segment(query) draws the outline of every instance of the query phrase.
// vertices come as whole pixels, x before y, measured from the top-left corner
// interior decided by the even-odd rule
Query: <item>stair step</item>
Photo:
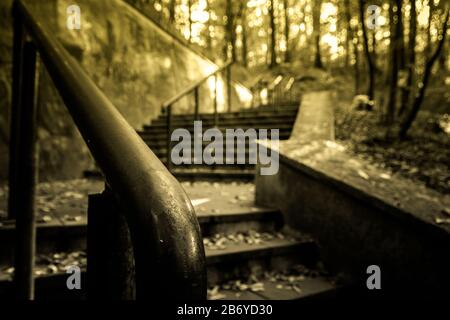
[[[158,139],[160,140],[155,139],[149,135],[148,136],[144,135],[140,135],[144,141],[151,149],[166,148],[167,146],[167,140],[165,139]],[[212,142],[210,141],[202,141],[202,150]],[[236,139],[234,139],[233,144],[234,153],[236,154],[238,150],[237,151],[237,146]],[[247,151],[249,148],[249,143],[248,139],[245,139],[244,147]],[[227,149],[226,143],[226,139],[223,139],[224,143],[222,150],[224,154]],[[190,139],[191,145],[192,150],[194,145],[194,140]],[[178,142],[176,141],[172,141],[172,145],[175,146]],[[193,155],[193,150],[192,153]]]
[[[220,214],[207,214],[203,215],[198,213],[198,220],[200,224],[203,236],[206,237],[214,234],[221,233],[227,234],[232,233],[245,232],[251,230],[259,232],[273,232],[280,229],[282,225],[282,215],[278,210],[266,208],[253,207],[251,212],[246,211]],[[248,210],[246,207],[242,210]]]
[[[207,266],[219,263],[223,263],[231,261],[256,259],[257,258],[270,256],[271,257],[279,256],[295,252],[302,249],[315,247],[315,242],[309,239],[301,240],[286,239],[276,239],[256,245],[254,244],[241,243],[228,245],[224,250],[212,250],[207,247],[205,249]]]
[[[199,180],[231,180],[250,181],[254,179],[255,171],[246,169],[238,170],[229,169],[231,170],[223,169],[209,169],[207,165],[207,168],[203,169],[177,169],[173,168],[171,171],[172,174],[180,180],[188,180],[192,181]]]
[[[295,120],[295,116],[291,116],[287,117],[265,117],[260,119],[244,118],[229,119],[219,120],[218,123],[219,128],[222,127],[229,127],[252,126],[257,128],[261,125],[270,125],[276,127],[277,125],[289,123],[293,124]],[[185,126],[190,124],[192,127],[194,119],[186,119],[182,118],[180,119],[172,119],[172,125],[177,126]],[[159,125],[163,125],[165,126],[167,122],[167,118],[157,118],[151,122],[151,126]],[[202,127],[214,127],[214,119],[206,119],[206,120],[199,118],[202,122]]]
[[[203,212],[198,214],[198,219],[204,236],[216,233],[220,233],[243,232],[252,229],[258,231],[274,231],[280,229],[282,224],[281,219],[281,215],[278,210],[254,206],[250,208],[246,207],[240,208],[240,211],[217,213]],[[80,222],[63,222],[56,220],[45,223],[37,222],[37,251],[40,255],[52,252],[64,252],[81,250],[85,250],[86,244],[87,221],[85,215]],[[10,243],[14,243],[14,223],[11,221],[2,221],[0,228],[0,264],[12,264],[14,248]]]
[[[330,281],[322,277],[305,277],[296,291],[295,289],[290,289],[284,285],[279,283],[266,280],[261,282],[264,289],[263,291],[252,292],[251,290],[242,291],[232,290],[220,290],[220,295],[218,300],[307,300],[309,301],[315,299],[331,298],[337,296],[337,287]],[[283,286],[281,289],[280,285]]]
[[[256,125],[248,124],[241,124],[237,122],[230,123],[225,126],[221,126],[220,123],[218,128],[223,132],[223,130],[230,129],[234,130],[238,128],[245,130],[250,129],[272,129],[287,130],[291,130],[294,122],[290,122],[284,121],[283,123],[279,123],[275,124],[271,123],[265,123]],[[185,121],[187,122],[174,123],[172,126],[173,129],[181,128],[188,129],[190,132],[194,130],[193,125],[193,121]],[[161,122],[159,123],[152,123],[151,126],[144,126],[144,130],[146,131],[153,128],[167,128],[166,122]],[[211,126],[202,125],[203,132],[204,131],[209,128],[214,128]]]
[[[241,111],[227,112],[220,112],[218,116],[220,120],[225,119],[248,118],[258,118],[270,116],[290,116],[294,115],[298,112],[299,108],[298,106],[293,106],[289,107],[268,107],[264,109],[246,109]],[[180,119],[194,119],[194,113],[183,114],[172,113],[173,118]],[[213,119],[215,114],[211,113],[199,113],[198,117],[201,119]],[[158,118],[165,118],[165,114],[161,114]],[[175,110],[176,113],[176,107]]]

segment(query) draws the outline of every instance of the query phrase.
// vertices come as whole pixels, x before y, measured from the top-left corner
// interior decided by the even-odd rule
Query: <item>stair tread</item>
[[[232,258],[238,256],[243,257],[251,255],[253,257],[264,255],[276,255],[285,253],[307,243],[309,244],[313,242],[312,240],[303,239],[299,240],[288,238],[282,239],[275,239],[258,244],[250,244],[246,243],[230,244],[222,250],[212,250],[205,246],[205,255],[206,253],[207,264],[211,264],[219,262],[223,262],[226,258]]]
[[[215,213],[208,212],[204,213],[200,212],[197,212],[197,216],[200,223],[207,222],[223,222],[241,220],[256,220],[264,218],[270,218],[281,214],[278,209],[268,208],[266,207],[252,206],[250,207],[242,207],[235,210],[237,211],[213,212]]]
[[[219,300],[295,300],[329,292],[333,292],[336,290],[336,286],[330,281],[322,277],[306,277],[299,286],[299,290],[289,289],[279,282],[272,282],[268,280],[261,281],[265,290],[261,291],[253,292],[251,291],[221,290],[220,293],[222,296]],[[277,287],[281,284],[284,288]]]

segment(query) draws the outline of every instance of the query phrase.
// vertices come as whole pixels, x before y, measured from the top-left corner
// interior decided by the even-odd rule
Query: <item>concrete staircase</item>
[[[253,206],[240,206],[237,210],[229,210],[222,212],[197,212],[202,231],[207,259],[208,295],[210,299],[311,299],[334,296],[339,292],[333,280],[320,266],[318,246],[312,238],[307,235],[291,232],[284,225],[281,213],[277,209]],[[82,280],[82,290],[67,290],[66,285],[67,274],[58,265],[64,259],[64,255],[56,257],[54,252],[66,252],[77,251],[78,260],[82,267],[86,263],[84,252],[86,248],[86,223],[75,224],[71,227],[66,226],[52,227],[40,222],[38,229],[38,269],[36,281],[36,299],[85,299],[86,281]],[[12,261],[3,256],[0,268],[0,297],[5,298],[11,297],[12,287],[10,270],[8,268]],[[12,243],[14,225],[5,225],[0,228],[0,237],[3,243]],[[229,198],[235,198],[236,194],[231,194]]]
[[[253,109],[245,109],[235,112],[220,113],[218,116],[218,129],[224,134],[226,129],[235,129],[242,128],[244,131],[250,128],[257,129],[279,129],[280,139],[284,140],[289,138],[299,109],[298,105],[292,105],[290,106],[266,106]],[[181,165],[172,165],[172,172],[177,178],[184,179],[252,179],[254,175],[254,165],[250,164],[243,164],[225,165],[183,164]],[[167,163],[167,120],[165,115],[161,115],[148,125],[144,126],[143,130],[138,132],[142,138],[163,163]],[[194,115],[190,114],[172,115],[172,131],[178,128],[188,129],[193,137],[194,123]],[[203,132],[208,129],[214,127],[214,114],[199,114],[198,120],[202,120],[202,126]],[[246,141],[246,155],[248,158],[248,141]],[[204,142],[203,144],[204,148],[209,142]]]
[[[324,270],[320,263],[318,246],[310,236],[292,231],[285,225],[280,211],[274,208],[256,206],[254,202],[254,185],[240,180],[254,178],[254,165],[244,164],[207,166],[209,165],[174,165],[171,170],[178,178],[189,181],[181,182],[191,199],[208,198],[209,206],[195,205],[204,240],[206,256],[209,299],[255,300],[288,299],[306,300],[335,296],[340,292],[333,278]],[[36,281],[36,299],[86,299],[86,282],[83,277],[82,290],[67,290],[66,285],[67,276],[64,271],[64,262],[71,256],[76,256],[81,266],[85,268],[86,232],[87,218],[60,224],[42,221],[38,223],[38,263]],[[280,129],[280,139],[289,139],[299,106],[285,106],[275,107],[270,106],[219,115],[218,127],[223,133],[226,128]],[[6,253],[0,256],[0,297],[11,297],[12,284],[11,280],[12,248],[3,245],[13,243],[14,224],[4,223],[0,225],[0,252]],[[167,128],[166,117],[162,115],[138,133],[160,159],[165,163],[167,158]],[[194,115],[173,115],[172,129],[183,128],[193,132]],[[200,114],[198,119],[203,121],[203,131],[214,126],[213,114]],[[58,252],[66,252],[66,254],[54,256]],[[76,254],[67,254],[76,250]],[[190,192],[196,190],[195,195]]]

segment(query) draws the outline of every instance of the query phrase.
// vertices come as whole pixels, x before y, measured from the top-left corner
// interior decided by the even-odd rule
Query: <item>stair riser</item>
[[[246,119],[250,118],[253,119],[257,119],[269,117],[290,117],[297,114],[299,109],[294,107],[289,109],[269,109],[263,110],[256,112],[247,112],[219,113],[218,119],[221,120]],[[173,119],[194,120],[194,113],[186,114],[174,114],[172,110],[172,115]],[[200,119],[211,120],[215,117],[213,113],[200,113],[198,117]],[[156,119],[166,119],[166,114],[162,114]]]
[[[146,144],[155,152],[155,150],[162,148],[166,149],[167,143],[166,137],[162,137],[159,139],[155,138],[150,135],[146,136],[147,135],[141,135],[141,136]],[[202,149],[203,149],[211,143],[210,141],[202,141]],[[222,148],[223,151],[226,151],[227,146],[226,143],[226,139],[224,139],[224,144]],[[249,145],[248,140],[247,138],[244,144],[245,148],[248,149]],[[234,141],[233,145],[234,149],[237,149],[237,143]],[[194,142],[192,138],[191,140],[191,148],[195,147],[194,146]],[[174,146],[179,143],[175,141],[172,141],[172,145]]]
[[[85,250],[86,246],[86,226],[46,228],[46,227],[37,228],[37,249],[36,247],[37,254],[48,254],[58,252],[67,252]],[[15,243],[13,231],[11,230],[6,231],[2,230],[0,233],[0,265],[13,265],[14,261],[14,253],[15,249],[13,244]]]
[[[167,136],[165,133],[164,135],[159,133],[155,134],[154,134],[146,132],[144,133],[139,133],[139,135],[150,147],[155,148],[161,148],[159,147],[165,148],[167,144]],[[286,140],[290,138],[291,132],[280,132],[279,136],[279,140]],[[203,141],[203,146],[205,146],[212,142],[209,142],[205,141],[204,143]],[[176,141],[172,141],[173,145],[174,144],[178,143]],[[223,141],[226,141],[225,137]]]
[[[172,174],[180,181],[241,181],[253,181],[255,175],[253,171],[250,172],[241,170],[239,170],[243,172],[237,172],[234,170],[221,170],[221,172],[213,172],[215,171],[207,172],[184,172],[180,170],[178,171],[172,171]]]
[[[265,270],[277,270],[279,271],[286,270],[297,264],[302,264],[308,266],[313,266],[318,260],[318,251],[315,243],[308,243],[300,246],[295,249],[285,253],[278,252],[274,252],[268,255],[260,256],[254,253],[229,258],[229,261],[224,260],[211,262],[207,258],[208,267],[207,272],[208,286],[212,286],[218,284],[231,280],[242,279],[246,279],[252,274],[258,277],[263,276]]]
[[[248,232],[249,230],[253,230],[259,232],[274,232],[280,230],[282,225],[281,221],[265,220],[258,221],[243,221],[239,222],[217,223],[205,223],[201,224],[201,229],[203,237],[208,237],[215,234],[219,233],[223,234],[240,233]]]
[[[251,124],[247,124],[233,123],[221,126],[218,127],[224,135],[226,129],[231,129],[235,130],[239,128],[245,131],[249,129],[254,129],[257,131],[260,129],[268,129],[266,130],[275,129],[279,129],[280,132],[284,130],[291,130],[293,125],[294,124],[290,122],[286,121],[282,123]],[[174,130],[179,128],[186,129],[190,132],[193,132],[194,128],[194,122],[187,122],[185,123],[176,123],[172,124],[172,129]],[[149,127],[144,127],[144,132],[156,132],[152,130],[159,130],[162,132],[167,132],[167,126],[165,122],[160,124],[156,124]],[[210,128],[214,128],[213,125],[202,124],[203,132]]]
[[[57,300],[61,301],[74,300],[86,300],[87,296],[87,289],[86,272],[81,272],[81,290],[68,290],[66,283],[68,275],[64,274],[60,274],[43,277],[35,278],[35,299],[43,301],[49,300],[53,301]],[[0,281],[0,300],[11,300],[15,299],[13,283],[10,281]]]
[[[258,120],[252,119],[240,119],[219,121],[218,124],[219,127],[225,127],[252,126],[257,127],[260,125],[265,126],[270,125],[274,126],[278,124],[284,124],[288,123],[293,124],[295,117],[290,115],[289,117],[285,117],[267,118]],[[175,126],[185,127],[190,125],[193,126],[194,119],[188,120],[190,119],[174,119],[171,124]],[[157,119],[151,122],[151,126],[166,126],[168,120],[164,119]],[[202,125],[206,127],[214,127],[215,124],[213,120],[207,120],[199,119],[202,121]]]

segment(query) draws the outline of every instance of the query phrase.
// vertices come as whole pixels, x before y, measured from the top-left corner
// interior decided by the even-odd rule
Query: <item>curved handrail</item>
[[[128,223],[132,240],[135,259],[136,279],[136,298],[161,297],[159,298],[206,299],[206,281],[205,254],[199,226],[192,204],[181,186],[122,116],[119,112],[51,33],[46,30],[32,15],[24,1],[16,0],[14,4],[14,16],[21,20],[26,31],[35,45],[67,108],[103,173],[109,186],[120,203],[124,204],[124,213]]]
[[[163,103],[162,107],[165,108],[175,103],[185,96],[193,91],[201,85],[211,77],[223,71],[229,67],[234,63],[234,61],[230,61],[225,64],[217,69],[213,72],[207,75],[176,95]]]

